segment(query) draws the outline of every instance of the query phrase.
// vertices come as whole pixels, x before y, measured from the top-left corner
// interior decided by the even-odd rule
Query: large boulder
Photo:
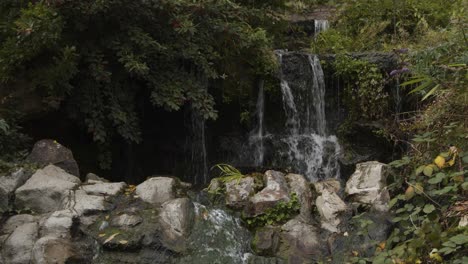
[[[109,205],[106,200],[104,196],[92,195],[88,195],[85,191],[81,190],[76,190],[66,203],[65,208],[69,209],[76,213],[77,215],[81,216],[85,216],[100,213],[109,210]]]
[[[186,246],[184,242],[189,235],[194,224],[195,212],[194,204],[187,198],[180,198],[168,201],[162,204],[159,216],[159,221],[162,232],[164,245],[177,252],[184,251]]]
[[[324,189],[321,194],[316,200],[316,206],[320,216],[321,223],[321,227],[331,232],[339,232],[341,227],[345,222],[345,220],[348,216],[350,209],[340,197],[334,192]]]
[[[289,193],[289,189],[287,183],[285,179],[285,175],[281,172],[270,170],[265,172],[264,179],[265,185],[266,187],[256,194],[250,198],[249,203],[246,209],[246,215],[251,216],[257,216],[265,212],[266,210],[275,206],[282,201],[289,202],[290,198]]]
[[[153,177],[140,184],[136,188],[136,194],[144,201],[151,204],[160,205],[167,201],[176,198],[176,181],[174,178],[166,177]]]
[[[53,165],[50,165],[42,169],[37,170],[29,180],[15,191],[15,204],[18,209],[30,209],[38,213],[44,213],[56,211],[61,209],[63,205],[63,202],[69,199],[74,189],[78,187],[80,183],[80,179],[66,172],[62,169]]]
[[[73,258],[75,258],[75,253],[73,249],[73,246],[69,240],[64,239],[51,236],[46,236],[39,239],[35,244],[32,251],[32,263],[37,264],[66,263],[70,263]]]
[[[312,218],[312,211],[313,195],[309,183],[304,176],[297,174],[289,174],[285,176],[289,186],[289,188],[291,193],[295,193],[298,197],[301,206],[299,215],[301,219],[305,222],[310,222]]]
[[[369,206],[376,210],[385,212],[389,210],[388,204],[390,200],[390,196],[386,187],[386,181],[388,172],[388,168],[385,164],[375,161],[366,162],[357,164],[356,170],[347,182],[345,191],[349,198],[352,202]]]
[[[5,242],[2,248],[2,254],[4,259],[6,263],[11,264],[29,264],[31,260],[32,252],[35,242],[38,238],[38,232],[39,228],[38,223],[34,222],[30,223],[26,223],[16,228],[11,234]]]
[[[126,229],[133,227],[139,224],[143,221],[143,218],[137,215],[129,214],[122,214],[112,219],[111,224],[113,226],[121,228]]]
[[[79,170],[78,165],[73,156],[72,152],[67,148],[60,144],[56,141],[48,139],[44,139],[36,142],[31,152],[27,158],[27,161],[37,164],[41,166],[46,166],[52,164],[56,166],[61,168],[70,174],[74,175],[79,177]]]
[[[341,184],[338,180],[332,179],[326,179],[328,180],[321,181],[314,183],[314,185],[316,192],[320,194],[321,193],[325,190],[336,193],[339,193],[341,189]]]
[[[84,185],[81,186],[80,189],[85,191],[87,195],[93,195],[112,196],[116,195],[120,192],[127,186],[125,182],[113,183],[99,182],[95,182],[93,183],[88,183]]]
[[[42,237],[47,236],[52,236],[60,238],[72,238],[72,227],[80,223],[77,214],[71,210],[67,209],[68,210],[63,210],[54,212],[48,217],[44,219],[40,222],[40,234]]]
[[[250,197],[254,194],[255,190],[255,182],[253,177],[244,177],[237,180],[236,179],[226,182],[225,186],[226,188],[226,204],[231,207],[236,208],[241,208],[246,205]]]
[[[10,210],[12,205],[11,202],[14,193],[16,189],[22,185],[31,177],[32,173],[28,171],[23,168],[21,168],[7,176],[0,177],[0,213],[6,212],[6,211]]]

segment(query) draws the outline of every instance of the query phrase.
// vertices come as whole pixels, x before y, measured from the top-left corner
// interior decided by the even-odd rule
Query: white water
[[[257,120],[257,125],[255,129],[250,133],[249,140],[249,145],[254,147],[254,166],[259,167],[263,166],[264,158],[264,111],[264,82],[263,80],[259,82],[257,102],[256,103],[256,112],[255,112]]]
[[[315,31],[315,36],[319,34],[321,32],[325,31],[329,29],[329,21],[327,20],[316,20],[314,21]]]

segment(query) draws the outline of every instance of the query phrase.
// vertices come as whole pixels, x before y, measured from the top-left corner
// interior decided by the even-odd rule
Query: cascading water
[[[314,20],[315,31],[315,35],[319,34],[321,32],[325,31],[329,29],[329,21],[327,20]]]
[[[255,112],[257,119],[257,124],[255,129],[250,133],[249,138],[249,146],[253,146],[255,155],[254,156],[254,166],[259,167],[263,166],[264,156],[264,107],[265,109],[264,102],[264,82],[265,81],[261,80],[258,85],[258,94],[256,106],[256,112]]]

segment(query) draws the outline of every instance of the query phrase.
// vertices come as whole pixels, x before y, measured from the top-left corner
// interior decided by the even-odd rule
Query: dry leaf
[[[106,234],[104,233],[102,233],[97,236],[102,237],[106,236]]]
[[[105,244],[109,242],[115,238],[116,236],[120,234],[121,233],[116,233],[110,236],[110,237],[105,240],[103,244]]]
[[[120,240],[119,243],[123,245],[129,244],[128,243],[128,241],[126,240]]]

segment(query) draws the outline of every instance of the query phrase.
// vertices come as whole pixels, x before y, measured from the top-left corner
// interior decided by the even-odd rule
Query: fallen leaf
[[[115,238],[116,236],[120,234],[121,233],[116,233],[110,236],[110,237],[105,240],[103,244],[105,244],[109,242]]]
[[[108,214],[107,216],[106,214],[105,219],[108,220],[110,216]]]
[[[104,233],[102,233],[97,236],[102,237],[106,236],[106,234]]]
[[[129,244],[128,243],[128,241],[126,240],[120,240],[119,243],[123,245]]]
[[[445,158],[443,158],[443,157],[439,155],[439,156],[436,157],[434,161],[434,162],[439,168],[443,168],[445,164]]]

